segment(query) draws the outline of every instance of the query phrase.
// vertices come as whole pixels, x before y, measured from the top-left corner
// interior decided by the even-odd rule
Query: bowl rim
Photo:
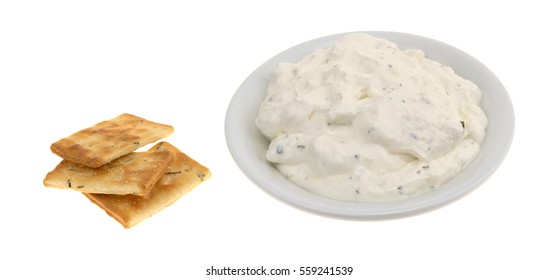
[[[442,207],[463,197],[479,187],[497,170],[509,151],[514,137],[515,117],[511,100],[504,86],[489,69],[474,57],[448,44],[422,36],[406,33],[387,31],[355,31],[335,34],[321,37],[298,44],[270,58],[250,74],[239,87],[233,96],[227,109],[224,128],[227,145],[233,159],[244,174],[261,189],[277,199],[296,208],[323,216],[356,220],[380,220],[407,217],[427,212]],[[457,74],[478,84],[482,91],[482,106],[489,121],[486,138],[482,144],[480,152],[469,165],[457,175],[435,190],[404,199],[384,202],[356,202],[342,201],[324,197],[310,192],[296,185],[280,174],[275,167],[264,159],[267,140],[258,131],[254,122],[260,104],[264,98],[270,72],[281,62],[297,62],[305,55],[318,48],[328,47],[334,42],[344,36],[353,33],[366,33],[372,36],[384,38],[397,44],[400,49],[420,49],[430,58],[453,68]]]

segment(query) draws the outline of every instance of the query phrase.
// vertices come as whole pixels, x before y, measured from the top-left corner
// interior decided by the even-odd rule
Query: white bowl
[[[482,106],[489,120],[486,137],[479,154],[463,171],[443,185],[433,190],[413,197],[395,201],[383,202],[357,202],[339,201],[314,194],[296,185],[280,174],[272,164],[266,161],[264,156],[270,142],[262,136],[255,125],[255,120],[260,104],[264,99],[271,71],[281,62],[296,62],[315,49],[328,47],[347,33],[333,35],[312,40],[293,47],[273,57],[253,72],[240,86],[230,102],[225,121],[225,136],[230,151],[234,159],[243,172],[257,185],[273,196],[293,206],[322,215],[353,219],[384,219],[404,217],[422,213],[443,206],[464,196],[482,184],[498,167],[505,157],[511,144],[514,132],[514,114],[512,104],[504,87],[493,73],[476,59],[458,49],[438,41],[414,35],[390,32],[364,32],[376,37],[384,38],[396,43],[402,49],[422,49],[427,57],[453,68],[457,74],[476,83],[481,88],[483,95]]]

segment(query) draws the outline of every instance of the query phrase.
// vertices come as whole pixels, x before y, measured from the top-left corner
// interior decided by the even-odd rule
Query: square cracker
[[[121,157],[109,163],[98,168],[91,168],[82,166],[67,160],[62,160],[54,170],[48,173],[43,182],[45,186],[49,187],[65,189],[70,189],[82,192],[95,193],[102,193],[119,195],[128,194],[145,195],[163,175],[164,172],[174,159],[173,153],[169,151],[149,151],[140,153],[135,152]]]
[[[101,122],[95,125],[77,132],[52,144],[50,148],[52,152],[67,160],[92,168],[96,168],[108,163],[115,159],[132,152],[138,148],[173,134],[173,127],[171,126],[157,123],[126,113],[115,118]]]
[[[94,194],[84,193],[91,201],[106,211],[107,214],[112,217],[120,223],[126,228],[132,227],[172,204],[181,197],[193,189],[205,180],[211,177],[210,171],[204,166],[192,159],[170,144],[166,142],[160,142],[152,147],[149,151],[170,151],[175,155],[173,163],[168,167],[163,176],[155,185],[147,196],[124,195],[124,196],[101,194]]]

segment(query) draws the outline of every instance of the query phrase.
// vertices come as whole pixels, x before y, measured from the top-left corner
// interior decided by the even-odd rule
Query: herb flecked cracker
[[[125,113],[113,119],[101,122],[93,126],[79,131],[52,144],[50,148],[52,152],[69,161],[80,164],[87,167],[96,168],[108,163],[115,159],[132,152],[138,148],[168,136],[172,134],[174,130],[172,126],[157,123],[129,114]]]
[[[136,225],[172,204],[185,194],[189,192],[205,180],[211,177],[209,169],[192,159],[172,145],[166,142],[160,142],[152,147],[149,151],[171,151],[174,155],[174,161],[167,169],[161,178],[146,196],[125,195],[121,196],[117,195],[95,194],[84,193],[91,201],[106,211],[106,213],[120,223],[127,229]]]
[[[173,162],[174,156],[172,152],[166,151],[136,152],[121,157],[109,163],[98,168],[91,168],[82,166],[67,160],[62,160],[55,169],[47,174],[43,182],[45,186],[55,188],[76,190],[80,192],[99,193],[122,195],[126,194],[145,195],[163,175],[168,166]]]

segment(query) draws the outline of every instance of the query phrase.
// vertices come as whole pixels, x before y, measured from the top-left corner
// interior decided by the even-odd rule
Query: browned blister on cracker
[[[84,193],[91,201],[106,211],[108,215],[112,217],[120,223],[126,228],[132,227],[172,204],[181,197],[192,190],[202,182],[211,176],[209,169],[192,159],[172,145],[166,142],[161,142],[153,146],[149,151],[171,151],[174,155],[174,161],[167,169],[164,174],[147,195],[143,197],[132,195],[117,196],[119,195],[96,194]]]
[[[113,119],[101,122],[95,125],[77,132],[52,144],[51,151],[64,159],[87,167],[96,168],[108,163],[115,159],[130,153],[143,146],[173,134],[173,127],[168,125],[157,123],[129,114],[125,113]]]
[[[122,195],[127,194],[144,195],[150,191],[157,181],[161,178],[168,167],[174,161],[174,153],[167,151],[150,151],[146,152],[134,152],[119,158],[109,163],[98,168],[91,168],[79,165],[64,159],[53,171],[48,173],[43,182],[45,186],[50,187],[64,189],[70,189],[82,192]]]

